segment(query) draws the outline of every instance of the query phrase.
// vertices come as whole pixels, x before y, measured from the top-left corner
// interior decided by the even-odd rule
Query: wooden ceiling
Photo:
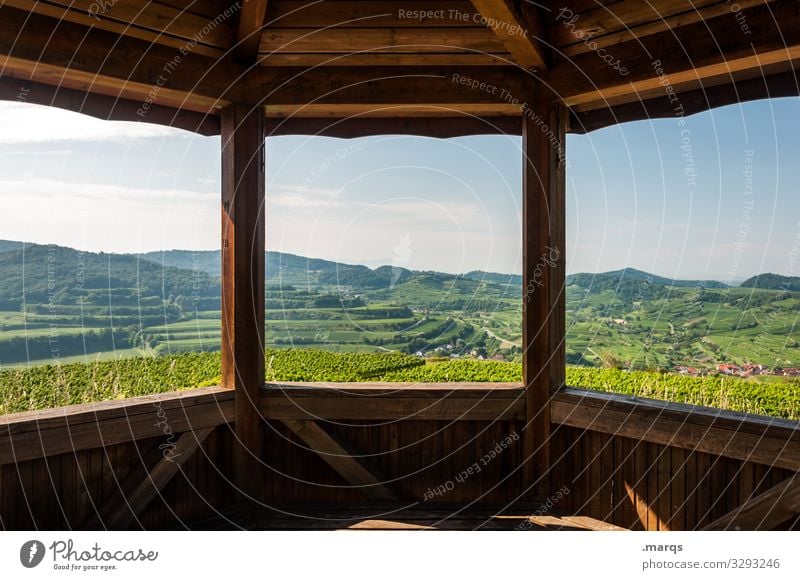
[[[0,0],[0,73],[0,96],[13,93],[15,82],[26,81],[128,101],[128,109],[137,103],[211,115],[230,102],[262,103],[275,118],[339,119],[354,116],[392,118],[466,116],[484,120],[521,116],[521,105],[535,91],[549,91],[572,110],[573,131],[585,131],[622,120],[674,114],[675,95],[686,94],[693,111],[735,101],[738,83],[748,83],[743,99],[798,93],[794,72],[800,56],[800,3],[795,0],[575,0],[441,0],[321,0],[308,2],[295,0],[178,0]],[[291,131],[291,123],[282,123],[283,131]]]

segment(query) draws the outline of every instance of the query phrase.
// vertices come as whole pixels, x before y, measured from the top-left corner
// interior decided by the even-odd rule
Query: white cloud
[[[332,200],[327,200],[322,202],[317,199],[306,197],[297,194],[295,195],[267,195],[267,205],[271,207],[278,207],[291,209],[320,210],[333,207],[344,207],[343,203]]]
[[[33,177],[23,180],[0,180],[0,195],[4,209],[14,205],[14,199],[24,199],[29,201],[33,198],[41,198],[50,205],[61,200],[79,200],[96,201],[100,203],[130,203],[135,205],[154,204],[173,204],[177,202],[216,203],[219,199],[219,192],[183,190],[179,189],[147,189],[105,184],[68,182]]]
[[[270,194],[277,192],[291,194],[297,194],[307,196],[312,196],[330,198],[334,197],[343,193],[340,189],[320,187],[316,187],[302,184],[297,185],[291,184],[273,184],[268,187]]]
[[[0,135],[0,143],[9,144],[40,143],[50,143],[68,141],[107,141],[122,142],[134,140],[186,136],[186,133],[178,129],[160,125],[134,122],[106,121],[57,108],[14,102],[0,102],[0,126],[4,127]]]
[[[364,211],[370,211],[379,215],[393,214],[417,221],[451,222],[458,225],[462,228],[471,227],[484,227],[491,221],[487,214],[478,203],[463,200],[456,203],[441,203],[437,201],[418,198],[400,198],[383,201],[379,201],[370,204],[362,203]]]
[[[33,178],[26,180],[0,180],[0,231],[3,238],[22,240],[38,243],[55,243],[93,251],[135,252],[171,248],[208,248],[219,247],[219,193],[176,189],[147,189],[92,183],[69,183]]]

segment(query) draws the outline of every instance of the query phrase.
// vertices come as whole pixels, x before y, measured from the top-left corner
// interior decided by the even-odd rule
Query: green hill
[[[463,275],[464,278],[479,281],[483,281],[498,284],[514,285],[520,287],[522,286],[522,276],[518,274],[510,274],[496,273],[477,270],[475,271],[471,271]]]
[[[750,278],[741,283],[739,287],[746,288],[752,288],[765,289],[796,292],[800,291],[800,277],[793,277],[785,276],[769,273],[765,273]]]
[[[52,246],[0,241],[0,294],[0,365],[99,352],[104,356],[177,353],[220,348],[219,252],[172,251],[133,255],[92,253]],[[432,271],[416,271],[390,266],[374,268],[269,251],[266,257],[266,344],[274,348],[297,347],[354,352],[392,352],[453,357],[492,357],[517,362],[521,355],[521,292],[519,275],[473,271],[462,276]],[[800,291],[791,290],[794,280],[767,274],[735,288],[717,282],[669,279],[630,268],[601,274],[578,273],[567,277],[567,359],[573,364],[639,369],[676,369],[687,366],[713,371],[718,363],[758,363],[773,367],[800,367],[800,338],[795,316],[800,309]]]
[[[0,252],[0,303],[4,308],[15,309],[26,303],[77,304],[81,299],[90,302],[102,300],[101,296],[122,296],[120,290],[127,289],[130,296],[158,296],[163,298],[180,295],[187,296],[205,296],[218,295],[217,283],[206,273],[170,267],[165,267],[128,255],[81,252],[70,248],[30,244],[23,249]]]
[[[0,240],[0,253],[4,252],[18,250],[23,248],[23,242],[15,241],[4,240]]]
[[[574,284],[585,288],[594,287],[600,289],[612,289],[618,286],[630,287],[636,285],[650,285],[681,288],[707,288],[712,289],[727,288],[728,286],[721,282],[710,280],[690,280],[672,279],[663,277],[632,268],[624,269],[602,273],[578,273],[567,276],[567,285]]]
[[[265,275],[271,285],[295,285],[299,287],[338,286],[349,286],[359,288],[375,288],[392,285],[407,280],[411,272],[402,268],[387,266],[371,269],[362,265],[354,265],[278,252],[267,252],[265,259]],[[199,270],[218,278],[221,268],[219,251],[203,251],[169,250],[170,251],[144,253],[137,255],[143,259],[160,265],[191,270]]]

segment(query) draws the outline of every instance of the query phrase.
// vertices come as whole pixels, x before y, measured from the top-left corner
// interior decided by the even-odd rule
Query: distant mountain
[[[593,286],[599,288],[610,289],[620,284],[632,282],[638,284],[651,284],[663,286],[685,288],[701,288],[718,289],[729,287],[721,282],[709,280],[692,280],[670,279],[632,268],[624,269],[602,273],[578,273],[567,276],[567,285],[576,285],[586,288]]]
[[[631,284],[635,285],[648,284],[670,287],[719,289],[729,287],[722,282],[714,281],[671,279],[652,274],[632,268],[624,269],[602,273],[579,273],[568,275],[566,279],[567,285],[577,285],[585,288],[610,289],[621,284]],[[468,279],[500,284],[517,285],[522,286],[522,276],[515,274],[505,274],[480,271],[471,271],[462,276]]]
[[[310,258],[282,252],[268,252],[265,261],[265,272],[269,286],[292,285],[301,287],[310,286],[348,286],[358,288],[368,288],[385,287],[406,281],[412,275],[411,271],[403,268],[388,266],[382,266],[373,270],[366,266],[345,264],[322,259]],[[170,250],[166,251],[137,254],[141,258],[161,265],[192,270],[199,270],[218,278],[221,268],[220,251],[200,251]]]
[[[166,251],[158,251],[136,254],[135,255],[144,260],[168,267],[180,268],[190,270],[199,270],[212,276],[219,277],[220,273],[220,252],[213,250],[210,251],[172,250]]]
[[[4,240],[0,240],[0,253],[4,252],[18,250],[23,248],[23,242],[15,241]]]
[[[496,284],[504,284],[520,286],[522,285],[522,276],[518,274],[506,274],[474,270],[463,275],[464,278],[472,280],[488,282]]]
[[[56,332],[60,356],[129,350],[160,353],[217,349],[220,343],[220,254],[216,251],[177,250],[136,255],[85,252],[63,247],[0,240],[0,364],[52,358],[51,334]],[[373,268],[276,252],[265,254],[267,339],[272,347],[296,346],[432,353],[492,357],[498,355],[515,361],[520,354],[522,276],[473,270],[463,276],[433,271],[416,271],[388,265]],[[611,272],[573,274],[567,277],[567,360],[572,364],[617,364],[629,368],[675,369],[684,364],[710,370],[722,362],[758,362],[785,367],[800,366],[800,342],[786,334],[796,318],[796,300],[800,295],[800,279],[766,274],[745,281],[739,288],[712,281],[676,280],[628,268]],[[789,301],[785,290],[798,291]],[[753,296],[753,287],[766,289]]]
[[[4,307],[17,309],[24,300],[29,303],[43,303],[72,304],[92,294],[100,295],[109,293],[109,289],[132,289],[136,295],[167,297],[171,295],[198,296],[218,295],[218,283],[204,272],[161,266],[131,255],[83,252],[69,248],[51,245],[26,244],[24,249],[11,250],[0,253],[0,302]]]
[[[266,276],[269,284],[286,284],[300,287],[307,286],[344,286],[356,289],[364,289],[388,287],[407,281],[413,273],[403,268],[388,266],[382,266],[372,270],[366,266],[345,264],[322,259],[310,258],[279,252],[268,252],[266,259]]]
[[[784,276],[770,273],[766,273],[749,278],[741,283],[739,287],[789,291],[800,291],[800,277],[794,277]]]
[[[58,294],[58,300],[74,302],[77,287],[83,289],[132,288],[145,295],[219,296],[220,251],[171,250],[138,254],[111,254],[84,252],[57,246],[24,244],[24,288],[26,300],[30,302],[47,302],[52,294]],[[482,285],[495,286],[494,293],[505,295],[523,282],[520,275],[473,270],[463,275],[415,271],[387,265],[372,269],[363,265],[355,265],[279,252],[268,252],[264,258],[268,287],[290,286],[300,289],[344,287],[352,292],[389,291],[414,280],[415,292],[456,290],[462,294],[473,292]],[[567,284],[594,293],[609,291],[630,299],[654,298],[666,295],[669,287],[720,289],[728,287],[718,281],[677,280],[654,275],[632,268],[604,273],[580,273],[567,276]],[[8,306],[21,303],[23,291],[23,242],[2,240],[0,244],[0,303]],[[800,279],[767,274],[745,281],[742,286],[800,290]],[[55,280],[55,287],[48,289],[49,280]]]

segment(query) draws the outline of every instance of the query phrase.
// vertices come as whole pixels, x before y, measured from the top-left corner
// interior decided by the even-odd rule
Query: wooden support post
[[[523,162],[523,377],[526,390],[526,424],[524,440],[525,463],[524,480],[529,492],[539,497],[547,496],[549,487],[550,456],[549,451],[551,393],[565,383],[565,353],[564,349],[565,317],[564,287],[565,281],[565,135],[567,120],[566,110],[549,96],[538,92],[524,109],[522,133]]]
[[[314,421],[289,419],[283,421],[310,449],[316,453],[346,481],[359,490],[367,499],[375,501],[397,501],[397,496],[383,483],[385,479],[366,459],[357,457],[357,453],[347,442],[328,433]]]
[[[221,338],[222,386],[235,390],[234,417],[237,442],[235,455],[235,484],[246,494],[256,493],[261,486],[262,469],[258,469],[261,456],[263,432],[262,419],[258,407],[258,393],[264,382],[264,367],[263,338],[265,318],[265,283],[264,276],[265,244],[264,107],[235,104],[223,109],[221,115],[222,159],[222,280],[222,334]]]

